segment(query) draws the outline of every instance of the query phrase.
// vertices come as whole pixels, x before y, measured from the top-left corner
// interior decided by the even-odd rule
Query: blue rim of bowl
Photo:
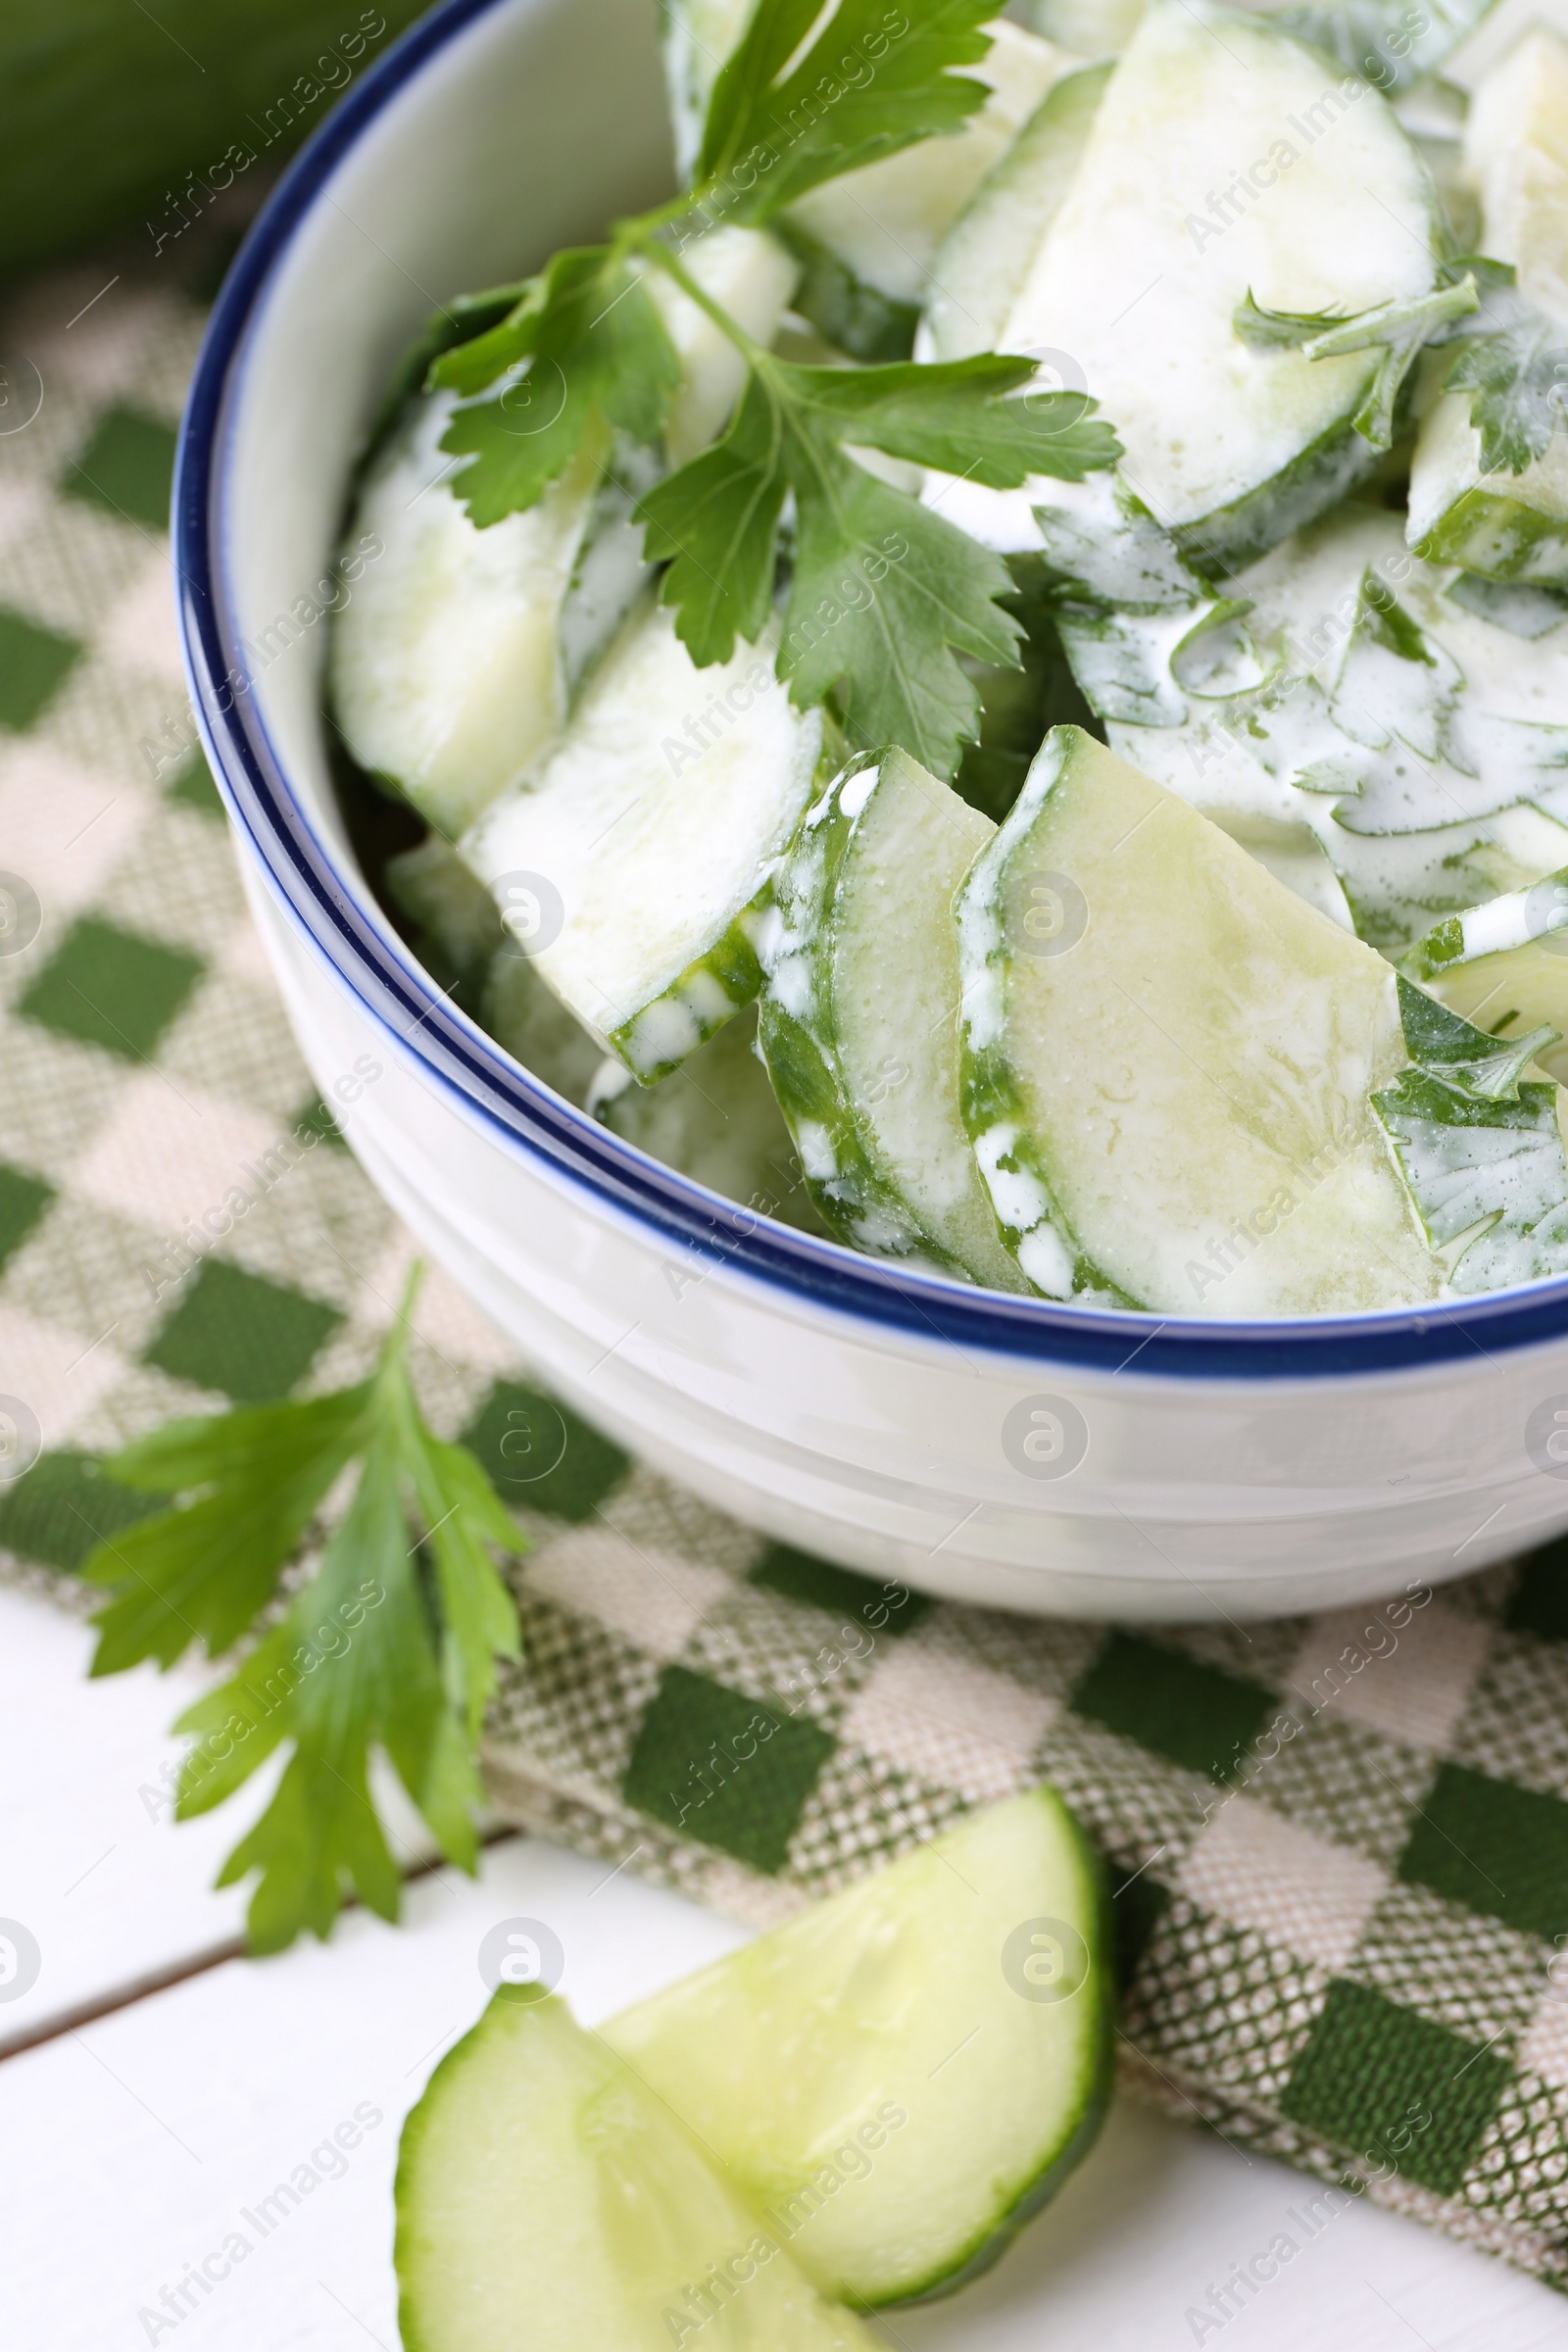
[[[296,157],[250,231],[220,293],[200,353],[181,427],[173,492],[173,531],[182,640],[194,710],[225,803],[290,918],[397,1048],[468,1112],[680,1253],[696,1278],[721,1262],[834,1315],[1052,1368],[1220,1381],[1305,1380],[1424,1367],[1548,1344],[1568,1334],[1568,1278],[1412,1310],[1240,1323],[1106,1311],[969,1290],[936,1276],[903,1271],[754,1216],[661,1166],[545,1089],[458,1010],[357,901],[355,879],[336,862],[292,796],[251,693],[220,699],[230,671],[243,667],[223,562],[224,452],[247,345],[280,262],[316,199],[364,131],[440,51],[509,0],[441,0],[349,89]]]

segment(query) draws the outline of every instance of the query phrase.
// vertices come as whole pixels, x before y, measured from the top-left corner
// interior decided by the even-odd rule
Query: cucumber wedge
[[[759,1026],[761,1048],[813,1197],[829,1226],[858,1249],[911,1259],[1001,1289],[1024,1287],[1001,1240],[959,1118],[957,1015],[960,1003],[953,899],[969,865],[995,830],[993,824],[902,752],[852,760],[809,810],[774,885],[774,909],[763,954],[768,978]]]
[[[800,713],[773,673],[777,621],[756,646],[739,646],[728,663],[697,669],[664,608],[646,606],[633,615],[586,686],[565,732],[515,790],[492,808],[461,844],[466,859],[488,885],[556,995],[646,1084],[667,1073],[757,993],[762,978],[756,948],[757,903],[808,800],[824,735],[821,712]]]
[[[519,775],[563,722],[567,695],[559,621],[595,507],[606,450],[588,448],[535,507],[480,531],[442,481],[453,462],[438,448],[455,404],[445,395],[419,400],[381,453],[363,488],[351,537],[374,534],[385,551],[366,567],[332,624],[330,689],[334,711],[355,760],[412,803],[439,832],[453,839]]]
[[[1450,1008],[1494,1035],[1524,1034],[1544,1022],[1568,1038],[1568,871],[1567,867],[1525,888],[1476,906],[1436,925],[1399,959],[1399,970]],[[1535,1056],[1541,1067],[1559,1081],[1568,1076],[1568,1048],[1560,1045],[1540,1050]]]
[[[1546,26],[1537,26],[1483,81],[1472,106],[1465,138],[1465,171],[1480,192],[1484,251],[1517,268],[1518,318],[1511,337],[1494,339],[1480,372],[1463,363],[1472,383],[1510,372],[1514,378],[1503,462],[1488,458],[1479,424],[1480,394],[1468,388],[1443,392],[1424,423],[1411,471],[1408,539],[1424,555],[1501,580],[1568,585],[1568,437],[1557,402],[1568,358],[1568,42]],[[1450,373],[1447,365],[1433,367],[1440,380]]]
[[[1075,728],[1056,728],[1048,739],[1013,812],[974,865],[959,902],[960,965],[964,982],[964,1115],[999,1216],[1031,1282],[1050,1297],[1103,1287],[1156,1312],[1232,1317],[1355,1311],[1434,1297],[1438,1277],[1369,1099],[1405,1061],[1393,971],[1372,952],[1295,896],[1216,826]],[[1043,946],[1029,938],[1029,910],[1047,891],[1078,916]]]
[[[952,2289],[990,2264],[1093,2143],[1108,2102],[1112,1995],[1103,1897],[1096,1863],[1061,1799],[1045,1787],[972,1816],[956,1829],[606,2026],[603,2035],[723,2163],[766,2228],[823,2292],[859,2306],[881,2307]]]
[[[1113,68],[1105,63],[1073,71],[1054,82],[954,222],[935,257],[924,312],[932,359],[947,362],[1004,347],[1003,333],[1040,246],[1069,193]]]
[[[1430,294],[1446,230],[1430,180],[1390,108],[1366,82],[1335,78],[1321,56],[1266,18],[1172,0],[1146,15],[1107,84],[1070,193],[1046,235],[1004,327],[1003,349],[1066,354],[1125,443],[1127,480],[1200,568],[1212,575],[1247,562],[1330,506],[1377,465],[1379,452],[1353,423],[1387,355],[1363,350],[1309,362],[1300,350],[1243,342],[1234,321],[1248,295],[1274,312],[1350,314]]]
[[[403,2131],[396,2184],[400,2333],[405,2352],[662,2352],[698,2337],[716,2352],[871,2352],[873,2340],[855,2316],[826,2304],[667,2110],[596,2034],[581,2032],[558,1997],[524,1997],[536,1987],[504,1986],[471,2033],[441,2062]]]

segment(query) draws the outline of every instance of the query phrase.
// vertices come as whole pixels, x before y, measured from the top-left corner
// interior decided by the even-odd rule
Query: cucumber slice
[[[824,735],[821,712],[800,713],[773,673],[777,620],[756,646],[740,645],[728,663],[698,669],[676,635],[671,612],[654,606],[635,612],[592,677],[564,735],[515,791],[493,807],[461,844],[467,862],[496,891],[505,921],[512,912],[542,975],[574,1014],[647,1084],[670,1071],[757,993],[762,979],[756,950],[757,901],[808,803]]]
[[[1401,956],[1398,969],[1456,1012],[1494,1034],[1521,1034],[1545,1022],[1568,1038],[1568,870],[1567,866],[1522,889],[1475,906],[1438,924]],[[1568,1073],[1568,1045],[1541,1049],[1536,1055],[1541,1067],[1560,1082]]]
[[[1004,330],[1003,349],[1066,354],[1125,443],[1127,478],[1198,567],[1212,575],[1247,562],[1330,506],[1378,464],[1378,452],[1352,425],[1384,356],[1366,351],[1311,362],[1297,349],[1253,347],[1237,336],[1234,317],[1249,293],[1271,311],[1353,313],[1425,295],[1434,287],[1443,224],[1430,180],[1386,102],[1362,81],[1326,82],[1324,59],[1266,18],[1185,4],[1154,9],[1141,23],[1106,88],[1070,193],[1045,238]]]
[[[1093,2143],[1109,2097],[1112,1983],[1100,1872],[1074,1821],[1054,1790],[1044,1787],[991,1808],[692,1978],[611,2021],[603,2034],[719,2159],[798,2266],[827,2293],[871,2308],[952,2289],[990,2264]]]
[[[824,2302],[715,2168],[601,2036],[578,2029],[564,2002],[524,1985],[502,1987],[476,2027],[443,2059],[404,2128],[397,2170],[395,2261],[400,2286],[399,2325],[405,2352],[664,2352],[697,2336],[716,2352],[871,2352],[873,2339],[855,2317]]]
[[[1541,315],[1543,332],[1568,348],[1568,45],[1556,31],[1539,25],[1482,82],[1471,108],[1465,143],[1465,169],[1480,190],[1484,250],[1518,269],[1518,291]],[[1443,393],[1424,423],[1412,466],[1407,536],[1421,554],[1501,580],[1568,585],[1568,442],[1559,412],[1547,448],[1516,472],[1484,470],[1481,434],[1471,422],[1472,393]],[[1534,363],[1549,385],[1551,352]],[[1524,403],[1537,406],[1553,396],[1540,386]],[[1432,370],[1441,381],[1452,361]]]
[[[774,913],[764,951],[767,980],[759,1028],[762,1052],[813,1197],[829,1225],[853,1246],[876,1254],[915,1260],[1000,1289],[1024,1287],[997,1230],[958,1114],[958,985],[953,903],[963,874],[995,830],[991,823],[901,751],[852,760],[809,811],[774,885]]]
[[[1070,191],[1112,69],[1106,63],[1074,71],[1055,81],[956,219],[936,255],[925,308],[931,359],[948,362],[1002,348],[1004,330],[1043,240]]]
[[[1031,1281],[1050,1297],[1102,1286],[1158,1312],[1233,1317],[1353,1311],[1431,1298],[1437,1276],[1368,1097],[1405,1062],[1393,973],[1374,953],[1302,903],[1213,824],[1078,730],[1059,727],[1048,740],[1012,814],[976,862],[959,901],[960,966],[964,983],[964,1115],[998,1213]],[[1029,912],[1049,895],[1070,918],[1039,949],[1027,934]]]
[[[439,832],[453,838],[517,778],[563,721],[567,692],[559,637],[559,617],[593,512],[605,450],[588,447],[536,506],[480,531],[442,482],[453,463],[438,447],[455,402],[444,394],[418,401],[373,466],[363,488],[352,536],[376,536],[385,552],[367,566],[332,623],[329,687],[338,722],[356,761],[411,801]]]

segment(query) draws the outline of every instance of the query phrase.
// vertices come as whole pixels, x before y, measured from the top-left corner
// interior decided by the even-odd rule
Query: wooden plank
[[[84,1625],[30,1594],[0,1589],[0,1784],[6,1791],[0,1845],[0,1915],[21,1923],[39,1947],[38,1974],[28,1991],[0,2001],[0,2049],[68,2014],[176,1968],[235,1937],[243,1927],[244,1890],[212,1893],[212,1880],[237,1833],[234,1818],[220,1814],[175,1830],[171,1823],[171,1788],[182,1742],[170,1737],[169,1724],[204,1686],[196,1673],[180,1668],[161,1677],[150,1667],[90,1685],[84,1678],[94,1640]]]
[[[0,2065],[0,2215],[4,2215],[7,2339],[26,2352],[96,2352],[150,2343],[230,2352],[334,2352],[397,2342],[390,2246],[397,2128],[434,2063],[483,2005],[477,1947],[486,1931],[511,1918],[544,1919],[566,1949],[564,1988],[589,2022],[736,1943],[739,1932],[678,1899],[581,1858],[520,1840],[490,1852],[477,1886],[443,1870],[413,1888],[403,1932],[355,1914],[328,1947],[303,1946],[268,1964],[229,1963]],[[1309,2192],[1298,2175],[1124,2105],[1090,2161],[999,2271],[956,2301],[896,2317],[883,2332],[912,2352],[1187,2352],[1200,2340],[1189,2314],[1231,2269],[1294,2229],[1302,2250],[1224,2329],[1225,2352],[1453,2352],[1485,2342],[1516,2352],[1568,2352],[1568,2307],[1546,2290],[1396,2217],[1351,2205],[1311,2238],[1291,2218]],[[347,2153],[330,2144],[340,2123],[361,2136]],[[205,2261],[206,2286],[181,2286]]]
[[[0,1974],[0,2056],[53,2029],[240,1948],[249,1888],[213,1889],[221,1861],[265,1804],[281,1757],[214,1815],[175,1826],[172,1795],[183,1742],[168,1727],[213,1679],[199,1668],[181,1667],[162,1676],[150,1665],[97,1683],[85,1680],[94,1638],[82,1623],[33,1595],[0,1587],[0,1787],[6,1790],[0,1838],[0,1920],[19,1922],[37,1948],[37,1977],[18,1994]],[[430,1851],[428,1837],[404,1799],[379,1781],[400,1860],[416,1869]]]

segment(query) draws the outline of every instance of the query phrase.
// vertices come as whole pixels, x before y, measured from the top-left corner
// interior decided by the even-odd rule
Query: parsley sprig
[[[994,0],[909,0],[905,11],[847,0],[808,43],[821,11],[811,0],[763,0],[713,87],[694,187],[658,210],[614,223],[606,244],[564,251],[521,286],[502,316],[489,297],[482,331],[434,352],[425,383],[461,396],[441,446],[466,462],[451,482],[481,528],[534,504],[584,451],[597,457],[613,431],[655,443],[681,383],[681,367],[650,282],[660,272],[706,314],[745,363],[744,390],[723,440],[664,477],[643,503],[646,558],[666,567],[660,591],[698,665],[716,663],[763,628],[782,556],[793,563],[777,670],[802,708],[830,702],[854,746],[898,744],[946,778],[977,729],[978,695],[958,657],[1015,667],[1020,628],[998,603],[1015,589],[1005,565],[914,495],[871,474],[850,452],[864,447],[1004,490],[1044,474],[1073,480],[1115,462],[1121,447],[1082,394],[1025,392],[1034,364],[991,354],[944,366],[890,365],[862,369],[791,366],[760,347],[698,282],[680,256],[691,235],[718,221],[761,227],[817,184],[960,125],[986,98],[986,85],[953,71],[985,56]]]
[[[1352,420],[1353,428],[1377,450],[1393,447],[1396,404],[1411,367],[1427,343],[1446,339],[1458,320],[1476,312],[1479,303],[1472,262],[1446,265],[1441,285],[1418,297],[1394,299],[1351,317],[1337,313],[1298,314],[1271,311],[1257,305],[1250,289],[1234,316],[1234,328],[1241,340],[1255,348],[1298,348],[1309,362],[1373,350],[1381,355]]]
[[[273,1612],[283,1576],[335,1485],[358,1462],[353,1493],[315,1568],[224,1683],[184,1712],[175,1728],[194,1739],[182,1764],[175,1814],[186,1819],[224,1801],[286,1740],[293,1750],[268,1808],[223,1865],[220,1886],[261,1873],[249,1911],[250,1945],[259,1953],[281,1949],[305,1927],[324,1937],[350,1888],[386,1919],[398,1916],[402,1880],[369,1783],[371,1755],[384,1752],[445,1857],[471,1871],[476,1863],[477,1736],[500,1657],[519,1654],[518,1618],[491,1552],[520,1553],[527,1544],[471,1451],[434,1437],[421,1416],[407,1368],[407,1342],[417,1269],[371,1376],[345,1392],[171,1423],[112,1456],[103,1467],[122,1483],[176,1500],[97,1546],[82,1572],[109,1591],[91,1673],[102,1676],[152,1658],[166,1668],[199,1642],[212,1656],[230,1649]]]
[[[1379,347],[1384,355],[1353,423],[1379,448],[1391,446],[1396,401],[1411,364],[1426,345],[1459,347],[1444,380],[1444,389],[1470,393],[1469,419],[1480,435],[1482,472],[1518,474],[1545,455],[1555,431],[1564,424],[1568,386],[1568,335],[1518,288],[1515,267],[1485,256],[1466,255],[1439,265],[1440,285],[1431,292],[1344,318],[1332,313],[1297,315],[1264,311],[1249,293],[1235,315],[1236,332],[1253,347],[1297,347],[1310,361]]]

